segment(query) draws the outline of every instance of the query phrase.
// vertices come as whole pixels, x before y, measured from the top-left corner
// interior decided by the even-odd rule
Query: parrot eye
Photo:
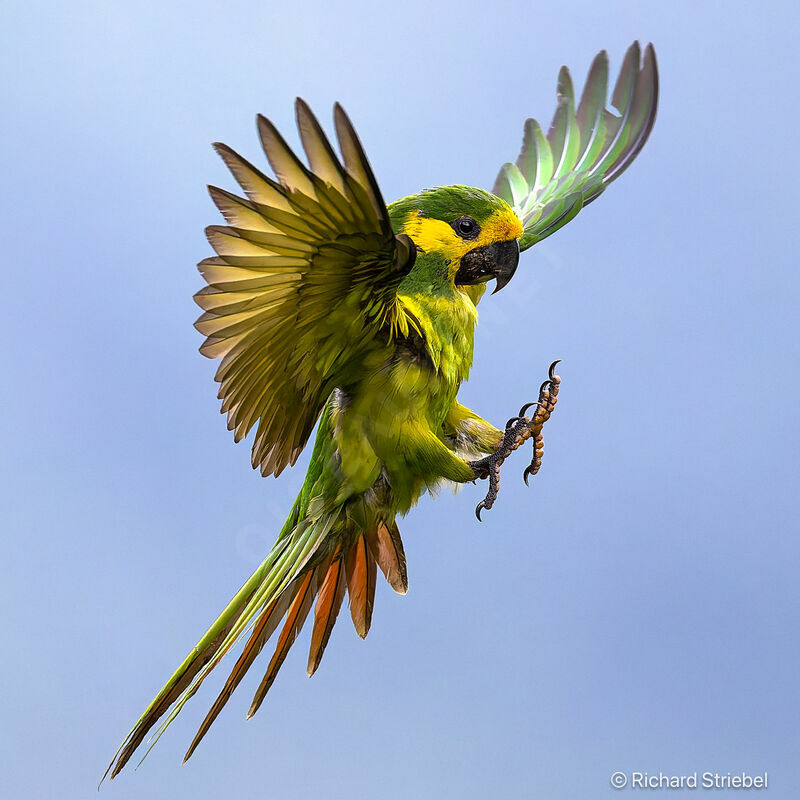
[[[480,228],[472,217],[465,216],[457,219],[451,224],[457,234],[462,238],[467,240],[476,238],[480,233]]]

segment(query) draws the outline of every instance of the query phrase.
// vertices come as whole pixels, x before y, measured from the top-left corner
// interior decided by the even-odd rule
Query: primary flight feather
[[[644,145],[655,120],[659,84],[654,51],[634,43],[627,53],[607,109],[608,60],[604,51],[595,58],[577,107],[569,71],[559,73],[557,110],[546,135],[535,119],[526,121],[520,158],[502,167],[492,192],[465,186],[433,188],[386,205],[355,131],[342,107],[335,105],[334,124],[341,155],[337,155],[306,103],[296,101],[297,124],[308,164],[301,162],[269,120],[258,116],[258,132],[274,179],[224,145],[215,145],[246,197],[211,186],[210,195],[228,224],[209,226],[206,236],[217,255],[198,264],[207,285],[194,298],[203,311],[195,326],[206,337],[200,352],[221,362],[215,375],[224,414],[237,442],[253,431],[252,462],[265,475],[275,475],[296,462],[316,425],[317,433],[305,482],[271,551],[170,678],[124,740],[107,771],[114,778],[157,724],[151,747],[221,659],[246,634],[245,647],[185,755],[189,758],[271,636],[280,628],[273,654],[247,716],[257,711],[306,619],[312,615],[308,675],[317,669],[346,595],[355,629],[364,638],[370,628],[378,568],[398,593],[408,587],[405,554],[396,522],[428,490],[445,480],[459,483],[489,478],[489,492],[476,511],[491,507],[497,495],[501,462],[527,439],[533,439],[534,457],[524,476],[537,472],[542,454],[541,432],[555,405],[559,381],[552,367],[535,403],[528,404],[501,431],[458,402],[457,393],[472,364],[476,306],[492,278],[500,289],[514,276],[520,253],[562,227],[624,171]]]

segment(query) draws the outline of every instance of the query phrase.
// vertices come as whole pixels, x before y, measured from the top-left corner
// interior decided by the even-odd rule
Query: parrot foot
[[[558,360],[551,364],[548,373],[548,379],[543,382],[540,388],[538,400],[532,403],[528,403],[521,408],[518,416],[511,418],[506,425],[502,442],[496,451],[476,461],[468,462],[475,474],[476,478],[489,480],[489,488],[485,497],[475,508],[476,517],[481,521],[481,510],[491,509],[499,493],[500,483],[500,468],[507,457],[529,439],[533,439],[534,454],[531,463],[524,471],[523,478],[527,486],[531,475],[536,475],[541,466],[544,448],[542,429],[554,410],[561,379],[555,372]],[[527,416],[527,412],[532,406],[536,406],[532,418]]]
[[[525,484],[529,486],[529,477],[536,475],[541,467],[544,449],[544,441],[542,433],[542,428],[553,412],[556,403],[561,380],[559,376],[555,374],[555,368],[560,361],[556,361],[551,364],[548,373],[548,379],[542,384],[534,415],[530,425],[534,453],[530,465],[524,470],[523,477]]]

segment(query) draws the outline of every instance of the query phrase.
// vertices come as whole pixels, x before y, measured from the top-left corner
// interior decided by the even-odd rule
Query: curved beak
[[[471,251],[462,257],[459,269],[455,277],[455,284],[460,285],[469,285],[485,282],[493,278],[497,279],[493,294],[506,286],[513,276],[517,267],[520,253],[518,240],[499,242],[477,248]]]

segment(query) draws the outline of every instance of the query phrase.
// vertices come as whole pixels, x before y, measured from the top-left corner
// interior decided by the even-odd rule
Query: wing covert
[[[636,41],[627,51],[610,103],[618,114],[606,108],[609,66],[607,53],[601,50],[592,63],[581,98],[576,109],[573,85],[568,68],[561,67],[557,87],[557,108],[546,136],[537,120],[528,119],[525,124],[522,148],[516,164],[508,163],[500,169],[493,191],[515,208],[525,228],[519,247],[524,250],[553,233],[572,219],[629,166],[646,142],[655,121],[658,97],[658,73],[654,49],[648,43],[642,63],[640,44]]]
[[[194,296],[203,313],[194,325],[207,339],[199,350],[208,357],[222,359],[215,376],[229,428],[238,442],[256,426],[251,462],[265,474],[278,474],[299,456],[329,395],[358,356],[381,331],[407,333],[405,317],[396,300],[396,289],[413,265],[416,250],[408,237],[392,233],[388,212],[360,142],[344,110],[337,104],[334,110],[335,127],[342,156],[340,161],[306,103],[296,100],[297,124],[310,167],[304,166],[268,119],[258,116],[258,129],[263,148],[277,180],[271,179],[224,144],[214,146],[246,194],[246,198],[209,186],[210,195],[229,225],[210,225],[205,232],[217,255],[197,265],[208,285]]]

